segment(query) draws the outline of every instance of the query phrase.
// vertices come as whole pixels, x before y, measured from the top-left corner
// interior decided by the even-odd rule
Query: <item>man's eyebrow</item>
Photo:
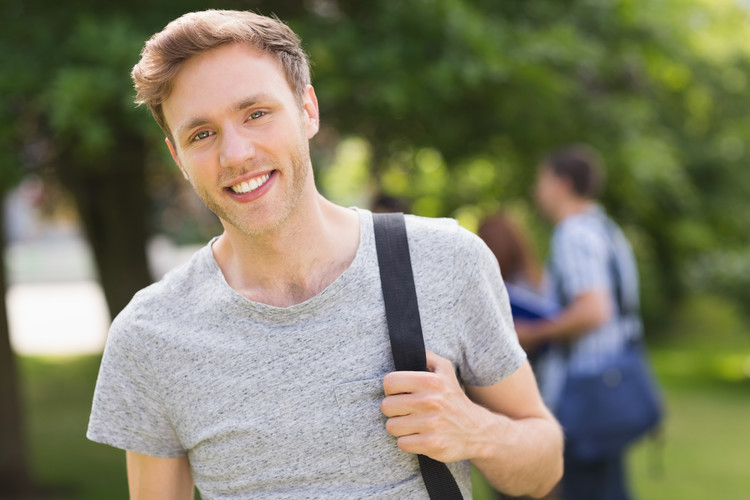
[[[254,106],[262,102],[269,102],[274,100],[270,94],[264,93],[260,93],[250,96],[238,102],[235,107],[235,110],[238,111]]]
[[[174,135],[177,137],[181,137],[185,132],[201,126],[209,122],[207,119],[200,117],[196,117],[185,123],[178,125],[175,130]]]
[[[269,102],[274,100],[270,94],[264,93],[260,93],[241,100],[233,106],[233,111],[240,111],[254,106],[261,102]],[[201,117],[196,117],[176,127],[175,132],[175,137],[180,137],[184,132],[209,123],[209,119]]]

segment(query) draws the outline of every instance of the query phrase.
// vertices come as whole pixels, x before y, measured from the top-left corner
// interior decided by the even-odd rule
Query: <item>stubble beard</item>
[[[209,210],[218,216],[226,230],[229,225],[240,233],[250,237],[259,237],[268,235],[276,231],[288,220],[300,203],[310,174],[309,151],[306,140],[297,147],[289,161],[288,169],[284,170],[276,168],[276,174],[288,177],[291,173],[292,180],[291,187],[286,193],[282,193],[283,198],[279,206],[271,208],[276,212],[264,226],[256,226],[253,222],[253,210],[231,201],[222,204],[204,188],[191,183],[193,189]],[[284,186],[273,186],[275,190]],[[235,178],[242,173],[238,173],[231,178]],[[274,161],[273,167],[278,167]]]

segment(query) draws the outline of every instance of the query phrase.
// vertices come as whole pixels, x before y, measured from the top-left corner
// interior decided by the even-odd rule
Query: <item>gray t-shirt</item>
[[[394,370],[385,318],[370,211],[359,210],[361,225],[360,246],[350,267],[320,294],[303,303],[283,309],[249,301],[228,286],[212,254],[210,244],[196,253],[189,262],[167,274],[161,281],[139,292],[112,324],[99,375],[87,435],[90,440],[157,457],[189,456],[194,481],[204,499],[306,499],[333,498],[428,499],[415,456],[401,451],[385,429],[386,418],[380,411],[383,376]],[[507,299],[495,258],[479,238],[447,219],[427,219],[407,215],[407,228],[426,347],[452,361],[463,384],[488,387],[513,373],[525,359],[514,332]],[[471,498],[469,467],[466,462],[449,465],[466,498]]]

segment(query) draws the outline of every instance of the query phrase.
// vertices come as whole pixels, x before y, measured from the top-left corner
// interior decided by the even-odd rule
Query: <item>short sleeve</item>
[[[460,285],[456,304],[453,309],[457,320],[456,324],[462,347],[463,360],[459,364],[460,376],[465,384],[476,386],[491,386],[514,373],[527,358],[518,341],[513,322],[507,293],[496,258],[480,238],[466,230],[459,229],[459,243],[456,248],[456,261],[454,282]]]
[[[138,326],[127,320],[132,316],[124,313],[114,320],[110,330],[96,385],[87,434],[88,439],[122,449],[153,456],[166,458],[182,456],[186,453],[180,443],[164,407],[157,382],[148,368],[150,353],[138,334]]]
[[[560,284],[559,289],[564,295],[564,302],[570,302],[576,297],[584,293],[596,290],[610,290],[608,263],[607,260],[609,255],[607,250],[606,243],[596,232],[578,223],[563,225],[554,235],[552,243],[552,258],[551,265],[553,272],[553,279]]]

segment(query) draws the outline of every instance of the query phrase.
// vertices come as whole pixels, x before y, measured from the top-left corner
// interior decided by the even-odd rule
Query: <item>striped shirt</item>
[[[583,293],[594,291],[605,291],[612,300],[613,314],[609,321],[597,328],[582,335],[570,343],[554,343],[538,368],[542,393],[545,401],[551,408],[555,408],[567,371],[578,373],[597,373],[603,371],[614,354],[620,351],[629,340],[639,338],[642,334],[642,326],[639,313],[638,281],[637,268],[631,247],[620,229],[606,215],[598,205],[592,205],[588,211],[568,217],[556,226],[553,234],[550,257],[547,264],[548,284],[547,295],[563,305],[569,304]]]

